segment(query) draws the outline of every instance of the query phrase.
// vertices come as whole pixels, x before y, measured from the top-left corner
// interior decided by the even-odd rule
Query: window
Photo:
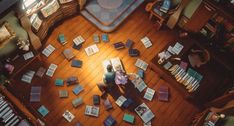
[[[40,8],[45,5],[46,1],[47,0],[23,0],[23,8],[26,12],[28,15],[29,15],[36,11]]]

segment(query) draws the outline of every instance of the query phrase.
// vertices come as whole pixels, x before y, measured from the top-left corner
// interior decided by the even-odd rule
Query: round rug
[[[97,3],[102,7],[106,9],[115,9],[119,7],[119,5],[120,7],[123,2],[123,0],[97,0]]]

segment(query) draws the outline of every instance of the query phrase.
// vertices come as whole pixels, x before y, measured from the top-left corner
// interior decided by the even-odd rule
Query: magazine
[[[144,122],[144,123],[148,123],[150,120],[154,118],[154,116],[155,116],[145,103],[142,103],[142,104],[135,108],[135,112],[139,115]]]

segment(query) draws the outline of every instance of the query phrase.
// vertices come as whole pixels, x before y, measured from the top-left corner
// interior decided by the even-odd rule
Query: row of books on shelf
[[[189,92],[193,92],[197,90],[200,85],[201,79],[202,81],[203,76],[194,70],[190,68],[188,68],[187,72],[186,69],[182,66],[184,65],[179,65],[177,64],[173,65],[168,61],[163,67],[171,73],[175,78],[177,82],[183,84],[186,88],[188,91]]]

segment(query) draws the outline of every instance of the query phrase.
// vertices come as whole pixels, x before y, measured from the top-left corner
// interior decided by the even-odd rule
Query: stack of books
[[[42,51],[42,55],[43,54],[47,57],[48,57],[55,51],[55,47],[54,47],[50,44]]]
[[[102,34],[102,41],[105,42],[109,42],[109,38],[107,34]]]
[[[152,46],[152,43],[149,38],[145,36],[145,37],[141,39],[141,41],[145,47],[146,48],[148,48]]]
[[[64,80],[62,79],[57,78],[55,81],[55,85],[58,86],[63,86],[64,84]]]
[[[24,54],[23,55],[24,59],[27,60],[34,57],[34,55],[32,51],[31,51],[29,52],[28,52]]]
[[[72,50],[68,48],[67,50],[66,48],[63,52],[63,54],[68,61],[69,59],[69,61],[75,57],[75,56],[72,51]]]
[[[125,121],[129,123],[133,124],[135,119],[133,115],[128,114],[124,114],[123,119]]]
[[[83,100],[80,96],[79,98],[74,98],[76,99],[72,100],[72,105],[75,107],[77,107],[83,103]]]
[[[47,70],[43,67],[41,67],[37,70],[36,75],[36,76],[40,77],[44,77],[43,76],[46,71]]]
[[[153,116],[155,116],[145,103],[142,103],[142,104],[135,108],[135,112],[140,116],[144,123],[147,123],[155,117]]]
[[[40,102],[41,90],[41,86],[33,86],[31,87],[30,98],[30,102]]]
[[[78,85],[73,88],[73,92],[76,96],[77,95],[82,91],[85,89],[80,85]]]
[[[98,95],[94,95],[93,98],[93,104],[95,105],[99,105],[100,103],[100,96]]]
[[[76,59],[72,60],[71,65],[71,67],[81,68],[82,67],[82,63],[84,63],[80,60],[74,60]]]
[[[144,98],[150,101],[152,101],[153,97],[155,93],[155,90],[151,89],[152,88],[147,88],[146,92],[145,93]]]
[[[159,90],[158,91],[158,99],[161,101],[168,101],[169,99],[169,88],[165,86],[160,86]]]
[[[99,107],[94,106],[86,105],[85,114],[86,115],[98,117],[99,115]]]
[[[127,101],[127,97],[126,99],[125,97],[121,95],[116,101],[115,103],[120,107],[124,104],[125,101]]]
[[[46,75],[50,77],[52,77],[54,73],[57,68],[57,65],[53,64],[50,64],[49,68],[47,70]]]
[[[88,56],[90,56],[98,52],[99,52],[99,50],[96,44],[90,46],[86,48],[85,47],[85,51]]]
[[[74,39],[73,40],[73,41],[76,46],[78,46],[85,42],[85,40],[82,36],[78,36]]]
[[[43,105],[38,108],[38,112],[44,117],[49,113],[49,110]]]
[[[103,121],[104,126],[114,126],[116,124],[116,120],[110,115],[104,120],[104,123]]]
[[[25,82],[30,84],[34,76],[35,72],[36,71],[32,71],[30,70],[24,74],[23,75],[21,79],[21,81]]]
[[[132,80],[131,81],[138,90],[140,92],[142,92],[147,86],[145,82],[143,81],[141,77],[138,77],[140,76],[136,74],[132,75],[134,76]]]
[[[95,43],[99,43],[100,41],[98,34],[94,34],[93,37],[93,42]]]
[[[59,90],[59,97],[62,98],[67,98],[68,96],[68,91],[66,90]]]
[[[136,67],[140,68],[145,71],[146,71],[146,70],[148,66],[148,64],[144,61],[140,59],[137,59],[136,63],[135,64]]]
[[[71,122],[75,117],[72,113],[67,110],[63,113],[63,117],[69,122]]]
[[[66,81],[67,85],[67,86],[75,84],[78,84],[78,78],[74,76],[69,76],[71,77],[68,77]]]
[[[117,49],[117,50],[125,48],[125,46],[123,42],[117,42],[113,44],[115,49]]]
[[[109,99],[108,98],[104,100],[103,103],[104,106],[106,110],[112,109],[113,107]]]
[[[59,44],[65,45],[67,42],[65,38],[64,34],[59,34],[57,40],[61,43]]]

